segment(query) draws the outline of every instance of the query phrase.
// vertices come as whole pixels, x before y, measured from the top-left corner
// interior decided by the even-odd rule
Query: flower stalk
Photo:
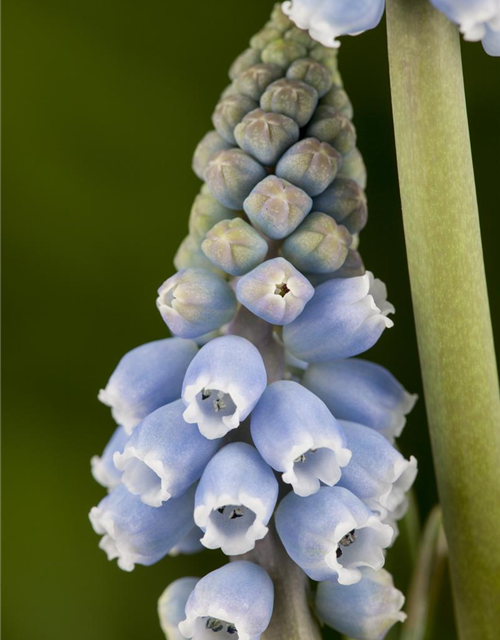
[[[496,544],[500,530],[500,484],[498,473],[500,454],[500,400],[479,227],[479,222],[466,110],[458,30],[425,0],[387,0],[388,41],[393,111],[401,195],[410,276],[428,419],[445,530],[448,541],[455,607],[461,640],[491,639],[497,637],[500,626],[498,595],[500,588],[500,546]]]

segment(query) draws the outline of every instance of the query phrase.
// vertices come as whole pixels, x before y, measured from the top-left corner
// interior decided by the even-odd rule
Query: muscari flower
[[[342,468],[348,465],[351,456],[342,428],[332,415],[324,403],[312,393],[294,381],[277,381],[267,387],[251,417],[251,432],[254,443],[264,460],[275,470],[281,472],[283,481],[292,485],[294,492],[301,496],[307,496],[318,491],[320,487],[320,482],[331,486],[339,481]]]
[[[167,338],[142,345],[132,350],[122,357],[105,388],[99,392],[99,400],[111,408],[112,415],[116,422],[124,427],[125,432],[130,434],[136,425],[151,412],[162,406],[180,398],[183,378],[189,364],[199,349],[193,341],[176,338]]]
[[[338,47],[340,44],[337,38],[344,35],[357,35],[378,25],[382,17],[385,6],[385,0],[360,0],[356,2],[349,0],[293,0],[282,3],[283,11],[302,29],[307,29],[313,38],[328,47]],[[481,40],[487,53],[494,56],[500,56],[500,6],[496,0],[430,0],[433,5],[453,22],[458,25],[466,40],[475,41]]]
[[[267,261],[261,264],[240,279],[237,284],[236,293],[239,302],[249,309],[255,315],[270,323],[278,325],[285,325],[291,323],[303,312],[304,308],[314,295],[314,288],[306,278],[289,262],[283,258],[279,257]]]
[[[263,568],[247,561],[236,561],[228,564],[210,573],[199,580],[188,599],[185,608],[186,618],[179,623],[179,629],[185,638],[196,640],[205,640],[212,637],[220,637],[225,638],[236,637],[240,640],[259,640],[269,624],[273,610],[274,588],[271,580]]]
[[[122,472],[116,468],[113,461],[113,457],[115,452],[121,453],[129,436],[122,426],[118,426],[115,430],[111,438],[107,444],[101,456],[93,456],[91,460],[91,471],[93,476],[97,482],[107,489],[111,489],[118,485],[121,480]]]
[[[381,521],[363,502],[347,489],[338,486],[330,487],[323,486],[314,494],[307,497],[301,497],[294,493],[290,493],[280,502],[275,515],[276,526],[283,545],[290,556],[312,580],[322,581],[334,578],[343,586],[359,582],[362,576],[359,567],[367,566],[378,571],[383,565],[385,560],[383,550],[389,546],[393,537],[393,529]]]
[[[229,431],[238,427],[241,422],[246,419],[257,403],[266,386],[267,378],[265,367],[258,349],[244,338],[237,336],[223,336],[210,341],[201,349],[188,368],[184,379],[182,397],[186,408],[183,415],[186,422],[197,425],[202,435],[210,439],[221,438]]]
[[[293,355],[308,362],[323,362],[339,358],[345,358],[360,354],[374,345],[385,329],[393,326],[393,322],[386,316],[395,311],[393,305],[388,302],[386,287],[380,280],[374,278],[370,271],[363,276],[330,280],[317,287],[313,298],[300,316],[283,330],[283,338],[285,345]]]
[[[388,572],[383,569],[376,571],[368,567],[360,567],[362,577],[359,583],[351,585],[342,585],[334,580],[325,581],[318,584],[315,602],[316,611],[319,618],[325,623],[346,636],[362,640],[382,640],[393,625],[397,622],[404,622],[406,615],[401,609],[405,600],[403,594],[394,587],[392,577]]]
[[[352,453],[351,461],[343,471],[338,484],[354,493],[360,499],[373,511],[378,513],[382,519],[392,513],[397,513],[406,508],[406,501],[405,494],[411,487],[417,475],[417,461],[412,455],[408,461],[378,432],[368,427],[351,422],[340,421],[346,437],[347,446]]]
[[[141,501],[139,497],[130,493],[124,485],[120,484],[115,488],[95,507],[90,512],[89,517],[95,532],[103,536],[98,546],[105,551],[109,560],[117,558],[119,567],[126,571],[133,571],[135,564],[152,565],[168,554],[169,550],[180,542],[193,526],[194,486],[180,497],[171,499],[158,508],[148,506]]]
[[[164,282],[158,291],[157,306],[163,319],[173,334],[179,337],[188,338],[196,338],[219,328],[231,320],[236,310],[236,300],[230,285],[218,275],[204,269],[194,268],[188,268],[177,273]]]
[[[195,522],[205,534],[201,540],[202,544],[210,549],[221,548],[226,555],[239,555],[253,549],[256,541],[264,538],[268,531],[267,525],[275,508],[278,495],[278,483],[271,469],[263,460],[255,448],[245,443],[238,442],[228,444],[213,457],[204,471],[196,491],[194,517]]]
[[[158,613],[160,625],[168,640],[186,640],[178,629],[178,625],[185,617],[185,608],[188,598],[198,582],[200,578],[189,577],[185,577],[174,581],[165,589],[158,601]]]
[[[201,475],[205,467],[220,445],[217,441],[209,440],[201,435],[197,427],[186,422],[183,417],[185,407],[183,401],[179,399],[154,411],[139,424],[125,445],[122,453],[116,452],[114,456],[114,464],[123,474],[121,480],[130,492],[139,496],[144,503],[152,507],[160,507],[163,502],[183,494]]]
[[[340,420],[346,420],[359,423],[377,430],[391,442],[401,434],[406,422],[406,416],[413,408],[418,397],[417,395],[408,393],[389,371],[381,366],[363,359],[351,358],[311,364],[302,379],[304,385],[324,401],[332,413]]]

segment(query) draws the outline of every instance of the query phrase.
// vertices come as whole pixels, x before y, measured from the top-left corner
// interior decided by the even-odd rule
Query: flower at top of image
[[[326,47],[340,47],[339,37],[346,35],[357,35],[378,25],[384,12],[385,0],[291,0],[283,3],[283,10],[300,29],[307,30],[312,37]],[[500,2],[496,0],[429,0],[437,9],[446,15],[448,19],[457,24],[466,41],[481,41],[486,52],[493,56],[500,56]]]

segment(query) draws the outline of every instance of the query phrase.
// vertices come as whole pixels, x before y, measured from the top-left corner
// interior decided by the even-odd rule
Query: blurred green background
[[[157,598],[170,581],[184,574],[204,574],[222,560],[214,551],[189,558],[166,559],[152,568],[139,567],[128,575],[106,560],[86,516],[104,493],[88,472],[90,456],[101,451],[114,427],[107,409],[95,399],[121,355],[136,345],[167,335],[155,306],[155,289],[173,272],[172,257],[186,230],[190,205],[200,186],[189,165],[196,143],[210,127],[210,114],[227,80],[228,65],[268,18],[273,0],[169,3],[164,0],[130,1],[5,0],[4,4],[4,185],[3,248],[4,272],[3,513],[3,630],[5,640],[162,638],[155,612]],[[354,105],[359,144],[368,166],[370,223],[362,236],[362,252],[367,266],[388,283],[390,299],[397,307],[396,325],[369,354],[371,358],[389,367],[410,391],[421,392],[397,185],[384,26],[361,37],[344,39],[339,60],[346,87]],[[486,57],[479,44],[464,44],[463,49],[472,140],[493,319],[499,343],[500,298],[497,284],[500,267],[498,201],[500,133],[500,61]],[[418,456],[421,468],[416,487],[423,516],[436,499],[424,409],[420,400],[401,441],[402,451]]]

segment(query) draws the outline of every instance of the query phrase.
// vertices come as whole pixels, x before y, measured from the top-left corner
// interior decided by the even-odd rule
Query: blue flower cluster
[[[92,458],[92,473],[109,493],[89,515],[95,531],[102,536],[100,547],[127,572],[136,564],[151,565],[168,554],[193,553],[203,548],[220,549],[235,560],[201,579],[185,578],[170,585],[159,601],[160,622],[170,640],[220,638],[258,640],[269,625],[273,610],[273,583],[263,567],[240,557],[254,549],[274,525],[289,557],[317,583],[316,612],[327,624],[354,638],[380,638],[399,619],[404,599],[382,567],[407,503],[405,496],[417,474],[415,458],[405,459],[393,445],[415,401],[385,368],[355,357],[372,347],[392,323],[385,285],[365,269],[355,246],[367,218],[364,166],[356,145],[350,102],[342,87],[335,55],[293,25],[277,5],[270,21],[230,69],[231,82],[213,113],[214,130],[204,137],[194,154],[193,169],[207,181],[193,204],[188,235],[174,258],[178,271],[158,289],[157,307],[173,336],[137,347],[122,358],[98,399],[109,406],[118,426],[101,456]]]

